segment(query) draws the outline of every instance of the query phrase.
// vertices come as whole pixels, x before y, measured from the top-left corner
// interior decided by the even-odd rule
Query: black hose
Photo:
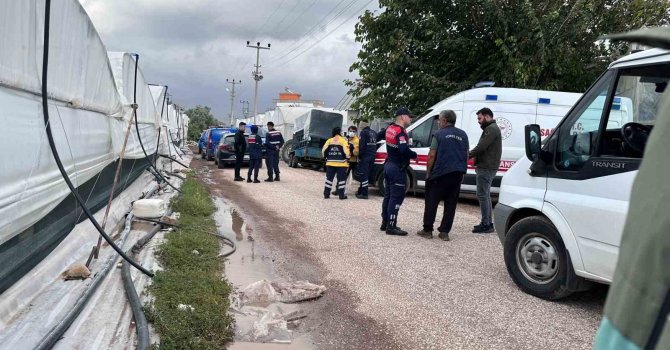
[[[100,234],[107,242],[121,257],[146,275],[153,277],[154,274],[129,258],[113,241],[99,224],[85,204],[85,202],[72,183],[63,165],[58,153],[53,137],[49,120],[48,99],[47,91],[48,75],[49,39],[50,17],[50,0],[46,0],[45,5],[44,45],[43,53],[42,78],[42,85],[41,89],[42,95],[42,102],[44,122],[45,123],[47,136],[52,153],[54,159],[62,176],[76,200],[88,218]]]
[[[184,181],[186,180],[186,177],[183,176],[179,174],[172,172],[166,172],[168,175],[176,177]]]
[[[217,233],[210,233],[213,235],[217,237],[223,241],[226,244],[232,248],[232,250],[226,253],[220,255],[220,256],[225,257],[229,256],[236,252],[236,245],[234,241],[227,237],[221,234]]]
[[[142,217],[139,217],[135,216],[134,219],[144,221],[150,222],[158,224],[165,226],[177,227],[181,227],[177,224],[175,224],[169,223],[154,219]]]
[[[136,59],[135,64],[134,88],[133,95],[134,102],[133,110],[136,129],[137,136],[142,149],[145,156],[145,159],[149,159],[149,164],[153,167],[157,175],[163,179],[168,185],[181,194],[181,191],[173,185],[166,179],[162,176],[158,170],[152,162],[147,153],[143,144],[139,129],[139,126],[137,118],[137,103],[136,99],[137,87],[137,75],[139,56],[138,54],[134,54]],[[158,152],[158,149],[155,151]]]
[[[131,277],[129,264],[124,261],[122,265],[122,279],[124,287],[136,325],[136,331],[138,339],[136,348],[140,350],[147,350],[150,346],[150,337],[148,323],[145,315],[142,309],[142,304],[134,284]],[[162,225],[155,225],[147,234],[137,241],[129,251],[129,253],[138,254],[146,244],[156,233],[162,229]]]
[[[185,164],[180,162],[173,157],[167,155],[161,154],[158,155],[161,157],[167,158],[185,167],[186,168],[190,168],[189,166]]]
[[[80,296],[61,321],[49,330],[49,332],[41,339],[39,344],[34,349],[41,350],[51,349],[72,324],[84,308],[88,302],[107,275],[116,265],[118,255],[112,255],[108,260],[104,268],[94,276],[84,292]],[[133,214],[128,214],[126,221],[123,237],[120,244],[123,245],[130,232]],[[51,0],[46,0],[48,4]],[[126,264],[130,261],[126,259]],[[45,44],[45,51],[47,46]]]
[[[160,125],[159,129],[157,141],[156,146],[156,154],[154,157],[154,165],[157,165],[158,153],[160,143],[160,139],[162,128]],[[163,101],[161,105],[161,113],[160,115],[161,123],[162,125],[162,120],[164,109],[165,104],[167,96],[168,87],[166,84],[165,88],[164,97]]]

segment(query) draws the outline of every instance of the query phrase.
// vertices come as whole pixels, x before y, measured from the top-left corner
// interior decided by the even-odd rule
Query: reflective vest
[[[326,166],[341,167],[348,167],[348,160],[350,156],[349,147],[348,141],[345,138],[338,135],[331,138],[326,141],[322,150],[324,156],[326,160]]]

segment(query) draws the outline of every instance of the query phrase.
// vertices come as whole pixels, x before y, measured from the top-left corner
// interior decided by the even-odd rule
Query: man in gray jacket
[[[492,204],[490,190],[493,180],[499,168],[502,151],[502,139],[500,130],[495,121],[493,113],[489,108],[483,108],[477,112],[477,118],[480,125],[483,130],[482,134],[476,147],[469,152],[469,158],[474,158],[474,163],[476,174],[476,192],[479,202],[482,216],[481,223],[473,228],[473,233],[489,233],[494,232],[492,217]]]

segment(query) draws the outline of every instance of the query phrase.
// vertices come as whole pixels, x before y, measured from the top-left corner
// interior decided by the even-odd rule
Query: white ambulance
[[[495,227],[504,248],[504,260],[512,280],[525,292],[546,299],[556,299],[564,297],[572,292],[586,289],[592,281],[608,283],[612,280],[617,262],[620,242],[627,214],[632,186],[642,159],[644,147],[657,119],[659,102],[670,81],[670,52],[655,49],[629,55],[611,64],[558,125],[550,137],[541,143],[538,138],[543,126],[527,125],[525,133],[525,155],[505,175],[494,214]]]
[[[477,121],[476,112],[482,108],[487,107],[493,111],[495,120],[501,130],[503,146],[501,164],[496,177],[493,182],[492,193],[498,193],[501,179],[507,170],[520,158],[524,155],[524,126],[530,124],[541,124],[542,138],[550,135],[553,129],[579,98],[582,94],[561,92],[505,88],[486,87],[472,89],[456,94],[436,104],[407,128],[412,149],[419,154],[417,159],[411,161],[407,174],[407,190],[422,190],[425,186],[426,168],[429,149],[433,133],[438,130],[437,119],[441,110],[453,110],[457,116],[456,126],[467,133],[471,149],[475,147],[483,131]],[[384,143],[377,150],[375,162],[375,184],[383,192],[383,165],[386,159],[386,147]],[[475,174],[473,165],[470,161],[461,189],[462,194],[471,194],[476,192]]]

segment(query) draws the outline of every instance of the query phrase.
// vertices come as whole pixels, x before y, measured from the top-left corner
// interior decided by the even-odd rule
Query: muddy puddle
[[[252,225],[246,221],[242,213],[223,199],[215,196],[214,200],[217,210],[214,216],[220,233],[232,239],[236,244],[236,252],[225,259],[225,273],[228,280],[238,291],[255,282],[262,280],[276,280],[280,278],[273,273],[271,259],[257,246]],[[246,315],[235,311],[236,326],[235,337],[236,342],[228,348],[234,350],[256,349],[261,350],[284,349],[296,349],[301,350],[312,349],[307,335],[298,331],[296,326],[292,330],[292,340],[290,344],[248,342],[247,337],[260,317],[256,315]],[[273,312],[279,313],[284,315],[300,311],[298,304],[268,303],[262,304],[247,305],[253,308],[265,308]],[[229,246],[222,246],[221,253],[230,251]]]

